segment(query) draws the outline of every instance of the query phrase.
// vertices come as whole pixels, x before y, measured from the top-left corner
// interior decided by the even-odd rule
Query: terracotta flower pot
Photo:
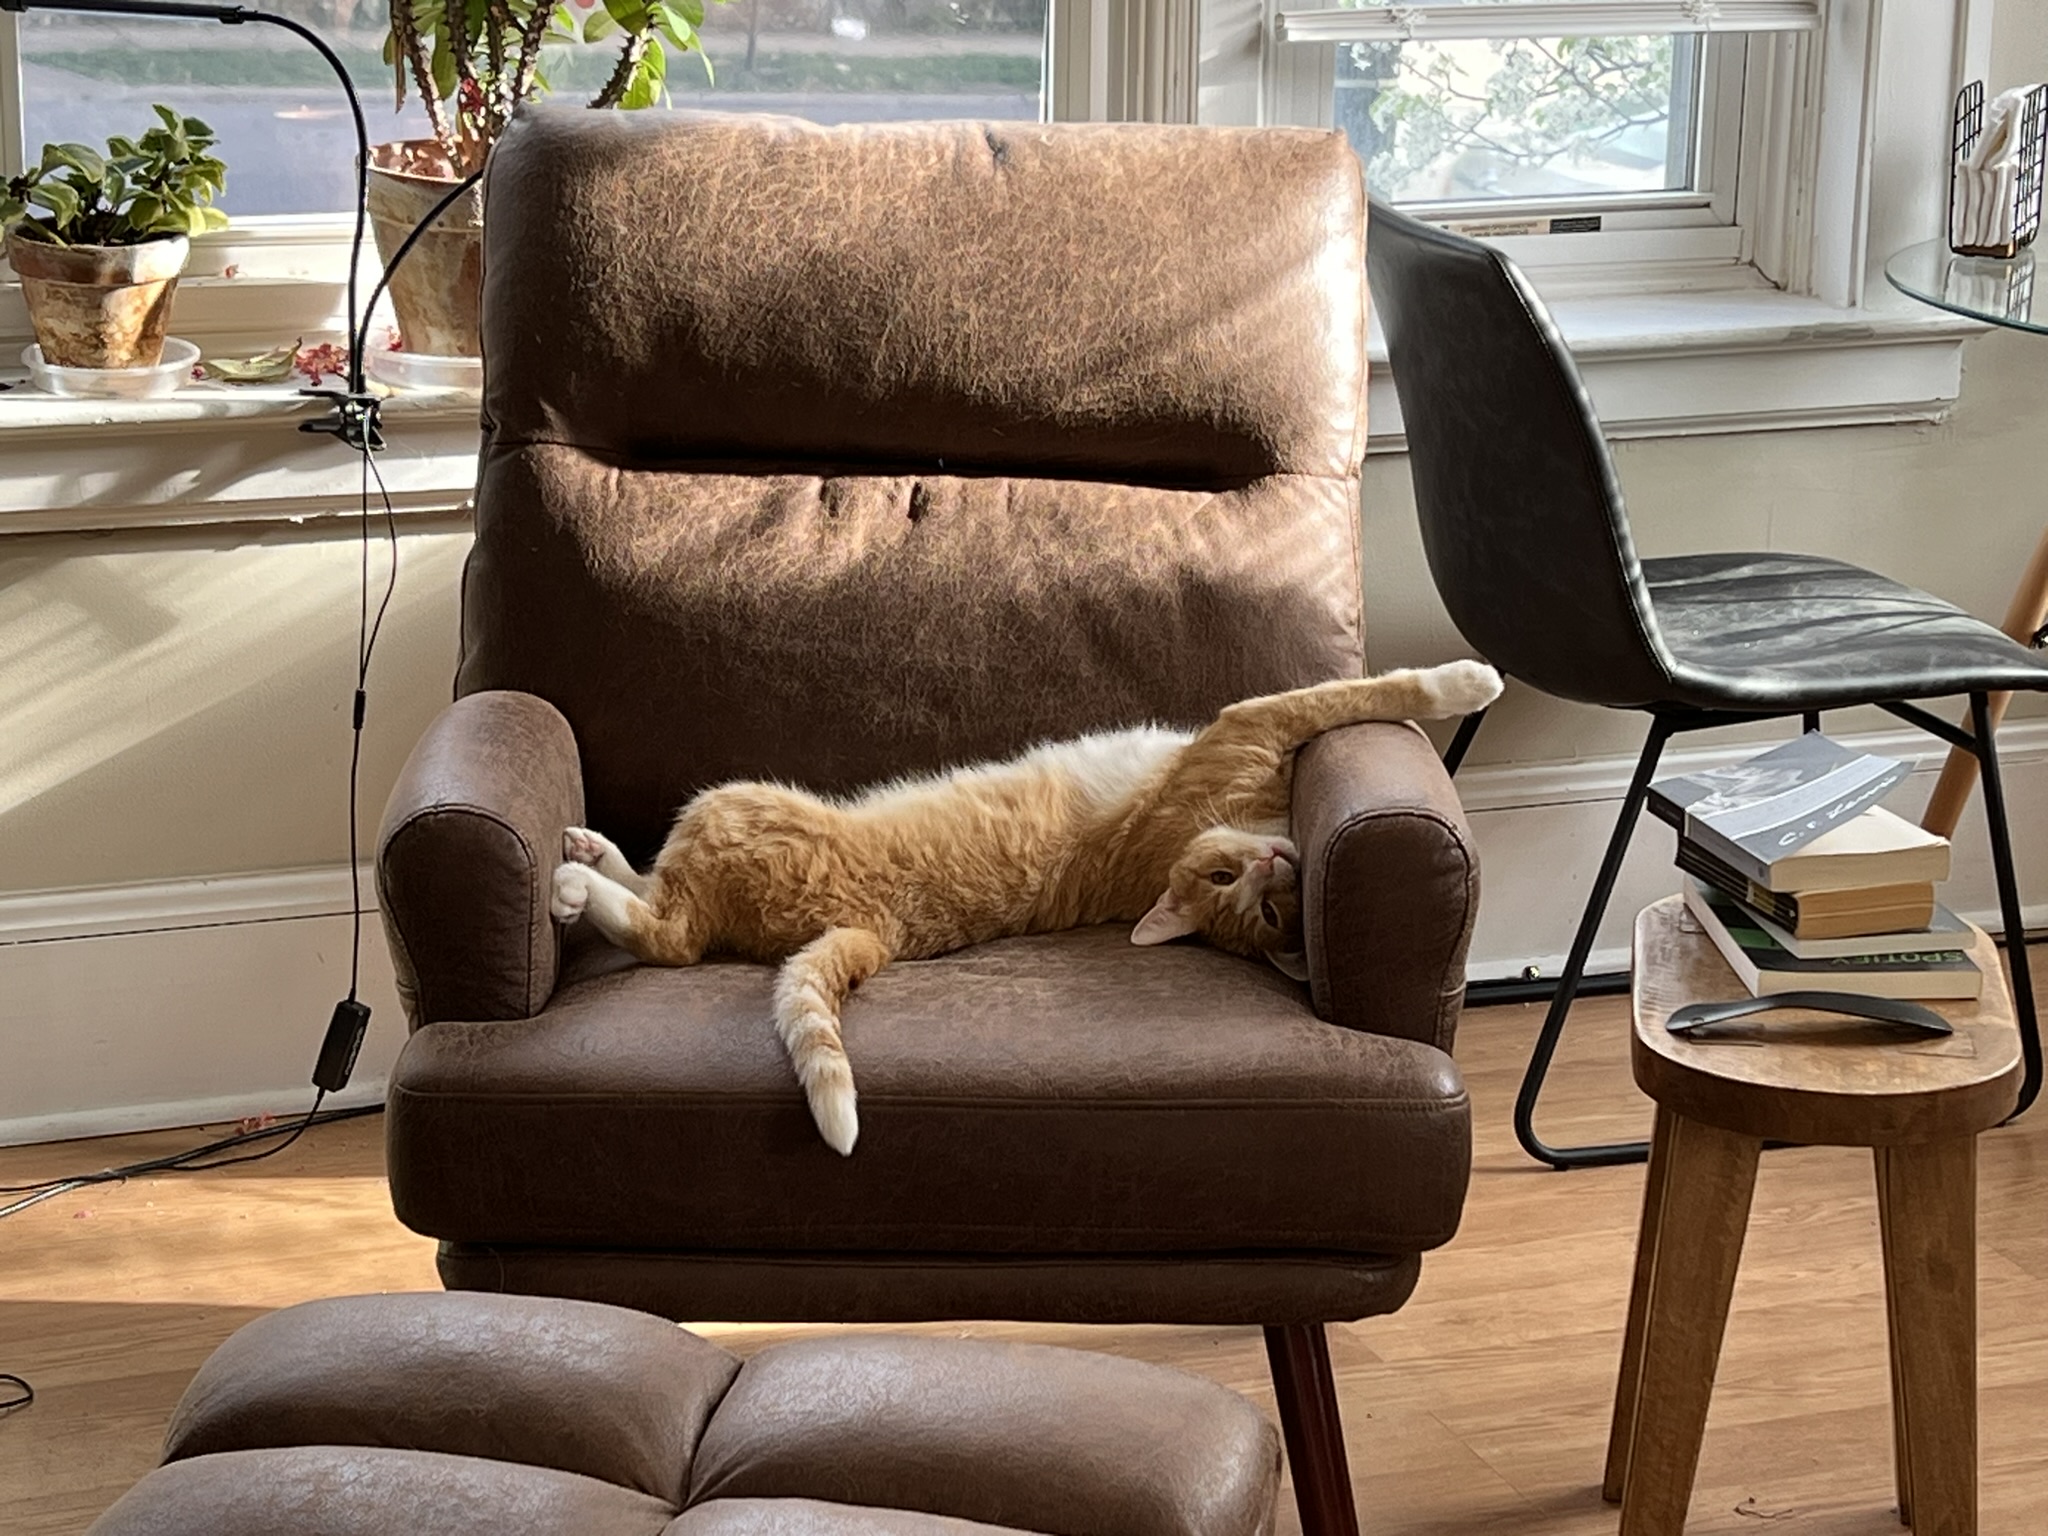
[[[389,289],[406,351],[432,356],[480,356],[480,320],[482,201],[480,188],[471,188],[420,237],[393,277]],[[389,142],[372,148],[367,202],[381,260],[387,267],[405,238],[460,177],[433,172],[446,164],[434,140]]]
[[[21,283],[36,337],[46,362],[73,368],[126,368],[155,366],[160,360],[177,280],[188,256],[188,239],[179,235],[126,246],[61,246],[21,236],[16,225],[6,232],[7,257]]]

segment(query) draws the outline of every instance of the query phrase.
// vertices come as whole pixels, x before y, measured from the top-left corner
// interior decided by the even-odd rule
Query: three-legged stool
[[[1932,1004],[1955,1028],[1948,1039],[1872,1038],[1867,1026],[1805,1028],[1757,1023],[1745,1044],[1693,1041],[1670,1033],[1666,1021],[1684,1004],[1741,997],[1745,990],[1675,896],[1643,910],[1634,937],[1633,1075],[1658,1106],[1604,1485],[1605,1497],[1622,1503],[1621,1536],[1675,1536],[1684,1526],[1760,1154],[1766,1140],[1874,1149],[1890,1336],[1896,1477],[1900,1514],[1918,1536],[1974,1536],[1976,1529],[1976,1136],[2012,1113],[2022,1077],[2020,1041],[1997,950],[1980,930],[1970,953],[1985,974],[1978,1002]]]

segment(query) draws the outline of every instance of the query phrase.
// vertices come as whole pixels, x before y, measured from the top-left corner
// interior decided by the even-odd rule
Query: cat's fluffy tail
[[[886,965],[890,955],[878,936],[864,929],[834,927],[784,962],[775,989],[776,1024],[820,1133],[827,1144],[843,1155],[850,1154],[858,1135],[855,1087],[840,1032],[840,1009],[848,992]]]

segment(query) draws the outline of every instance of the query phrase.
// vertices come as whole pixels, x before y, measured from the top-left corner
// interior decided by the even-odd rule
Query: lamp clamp
[[[379,452],[386,446],[379,420],[381,398],[369,393],[335,389],[308,388],[299,391],[300,395],[325,399],[330,402],[330,414],[322,418],[304,421],[299,424],[300,432],[330,434],[358,452]]]

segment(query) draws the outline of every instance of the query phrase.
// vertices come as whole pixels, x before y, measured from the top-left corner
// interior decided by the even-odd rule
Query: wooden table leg
[[[2022,644],[2030,644],[2033,636],[2048,619],[2048,529],[2044,529],[2010,602],[2002,627],[2004,634]],[[1978,763],[1974,755],[1960,748],[1952,747],[1921,822],[1924,829],[1944,837],[1951,837],[1978,777]],[[2010,693],[1996,693],[1989,696],[1989,715],[1994,727],[2001,720],[2011,699]]]
[[[1897,1417],[1902,1418],[1911,1523],[1915,1536],[1975,1536],[1977,1529],[1976,1255],[1976,1142],[1973,1136],[1928,1143],[1875,1149],[1889,1311],[1896,1328],[1893,1390]]]
[[[1664,1184],[1670,1162],[1670,1130],[1675,1118],[1660,1108],[1656,1116],[1646,1174],[1644,1195],[1603,1486],[1603,1499],[1618,1504],[1623,1497],[1634,1429],[1634,1418],[1640,1390],[1643,1336],[1654,1268]]]
[[[1668,1155],[1659,1193],[1655,1249],[1644,1312],[1641,1362],[1627,1456],[1620,1536],[1677,1536],[1683,1529],[1697,1467],[1714,1377],[1750,1210],[1761,1140],[1683,1118],[1659,1105],[1657,1134]]]

